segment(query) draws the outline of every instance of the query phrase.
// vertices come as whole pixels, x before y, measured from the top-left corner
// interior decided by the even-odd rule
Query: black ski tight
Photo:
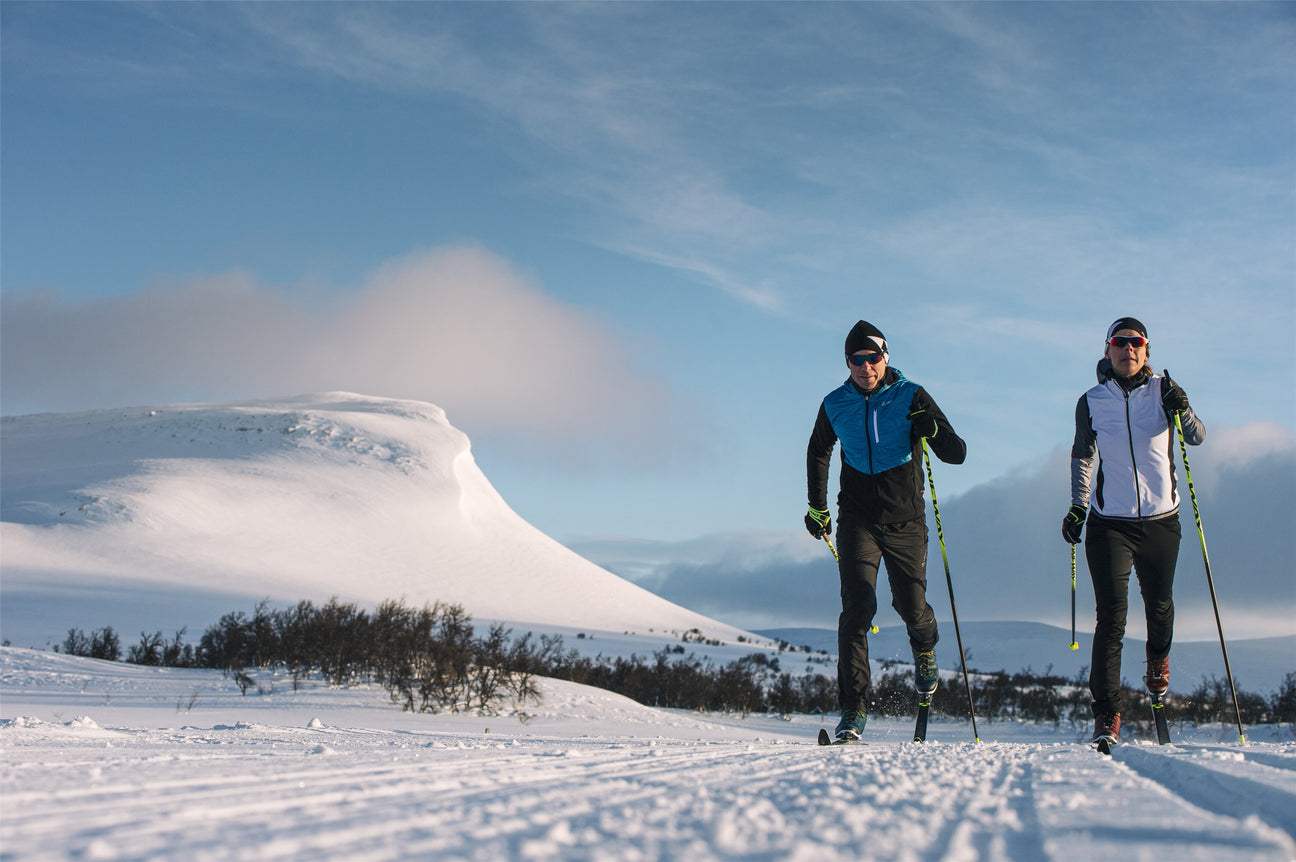
[[[1159,659],[1169,654],[1173,634],[1174,612],[1172,589],[1181,536],[1178,515],[1143,521],[1102,518],[1091,513],[1087,523],[1085,551],[1096,599],[1096,622],[1090,673],[1090,686],[1095,714],[1120,711],[1121,656],[1128,609],[1128,591],[1131,568],[1136,574],[1144,605],[1147,630],[1146,657]]]
[[[866,711],[871,682],[867,635],[877,611],[877,578],[880,565],[884,562],[892,595],[892,605],[905,623],[912,648],[920,650],[932,650],[938,639],[936,618],[926,599],[927,524],[924,518],[893,524],[871,524],[863,522],[845,508],[839,512],[838,544],[842,610],[839,620],[839,705],[841,709],[862,709]]]

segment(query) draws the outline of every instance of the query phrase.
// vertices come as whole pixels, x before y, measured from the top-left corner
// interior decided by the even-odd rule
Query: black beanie
[[[1123,329],[1131,329],[1141,334],[1144,338],[1148,338],[1147,329],[1138,319],[1131,317],[1122,317],[1114,322],[1109,328],[1107,332],[1106,340],[1108,343],[1115,333]]]
[[[885,354],[888,353],[886,340],[882,332],[870,323],[860,319],[850,331],[845,341],[845,354],[849,356],[862,350],[868,350]]]

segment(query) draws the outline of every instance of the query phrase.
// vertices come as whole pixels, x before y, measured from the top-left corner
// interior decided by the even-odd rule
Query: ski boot
[[[1121,724],[1121,715],[1118,711],[1108,713],[1100,713],[1095,716],[1095,726],[1092,741],[1096,746],[1101,754],[1110,754],[1111,748],[1119,743],[1119,732]]]
[[[835,740],[840,743],[857,742],[861,739],[867,720],[867,713],[861,710],[853,709],[848,709],[843,711],[841,718],[835,730]]]
[[[1147,673],[1144,679],[1147,690],[1150,696],[1158,743],[1164,745],[1170,742],[1168,723],[1164,713],[1165,697],[1168,690],[1169,676],[1169,660],[1168,655],[1159,659],[1154,659],[1149,656],[1147,664]]]
[[[1149,657],[1147,663],[1147,674],[1144,679],[1147,690],[1154,699],[1163,699],[1168,689],[1169,679],[1169,660],[1168,655],[1160,659],[1153,659]]]
[[[937,688],[939,683],[938,666],[934,649],[922,651],[914,649],[913,653],[915,668],[915,687],[920,699],[930,702],[930,698]]]

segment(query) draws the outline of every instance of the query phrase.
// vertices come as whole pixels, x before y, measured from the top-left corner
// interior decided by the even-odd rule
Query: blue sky
[[[1111,320],[1130,313],[1149,325],[1155,365],[1171,369],[1210,428],[1236,428],[1237,450],[1201,456],[1248,468],[1277,452],[1281,467],[1263,473],[1279,500],[1296,489],[1291,466],[1296,392],[1296,5],[1256,3],[714,4],[48,4],[7,2],[0,6],[0,325],[0,407],[7,414],[165,402],[234,400],[337,389],[437,402],[472,439],[480,466],[517,512],[554,537],[655,578],[778,544],[743,573],[824,552],[800,530],[806,441],[821,397],[846,377],[839,347],[853,322],[868,318],[890,337],[893,364],[928,388],[970,446],[966,465],[936,468],[939,494],[967,501],[996,488],[1022,506],[1018,485],[1054,469]],[[1290,537],[1272,530],[1261,556],[1291,609]],[[999,537],[967,536],[965,544],[1012,548],[1022,529],[1006,522]],[[1065,481],[1040,507],[1058,522],[1067,504]],[[707,580],[738,591],[747,583],[727,569]]]

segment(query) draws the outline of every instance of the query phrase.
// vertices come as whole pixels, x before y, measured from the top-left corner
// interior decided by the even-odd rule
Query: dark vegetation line
[[[564,648],[562,636],[518,636],[497,623],[480,637],[462,606],[439,603],[415,609],[400,601],[385,601],[369,612],[334,598],[320,607],[305,599],[289,609],[273,610],[261,601],[250,614],[230,612],[204,632],[197,645],[184,642],[184,629],[167,641],[160,632],[146,634],[125,652],[126,662],[143,665],[219,669],[236,680],[245,693],[253,684],[247,669],[282,670],[298,685],[304,678],[319,678],[333,685],[379,683],[403,709],[416,712],[473,711],[490,714],[539,702],[538,678],[551,677],[607,689],[651,706],[734,713],[823,714],[836,711],[836,681],[822,674],[782,671],[779,658],[757,651],[723,666],[685,654],[683,645],[660,649],[648,658],[589,657]],[[979,719],[1087,723],[1090,716],[1086,667],[1072,680],[1051,673],[1051,667],[1043,673],[973,673],[973,697]],[[1168,720],[1199,725],[1233,720],[1228,681],[1203,678],[1191,692],[1169,697],[1166,708]],[[916,703],[908,664],[890,664],[873,681],[871,713],[896,717],[913,714]],[[1296,722],[1296,671],[1269,697],[1238,691],[1242,720],[1249,724]],[[61,647],[63,653],[115,661],[122,659],[120,639],[110,626],[87,634],[72,628]],[[1146,693],[1126,687],[1122,692],[1131,724],[1151,714]],[[948,716],[968,718],[967,698],[938,695],[932,711]],[[702,640],[697,632],[685,633],[684,642]],[[779,651],[795,650],[784,642]]]

